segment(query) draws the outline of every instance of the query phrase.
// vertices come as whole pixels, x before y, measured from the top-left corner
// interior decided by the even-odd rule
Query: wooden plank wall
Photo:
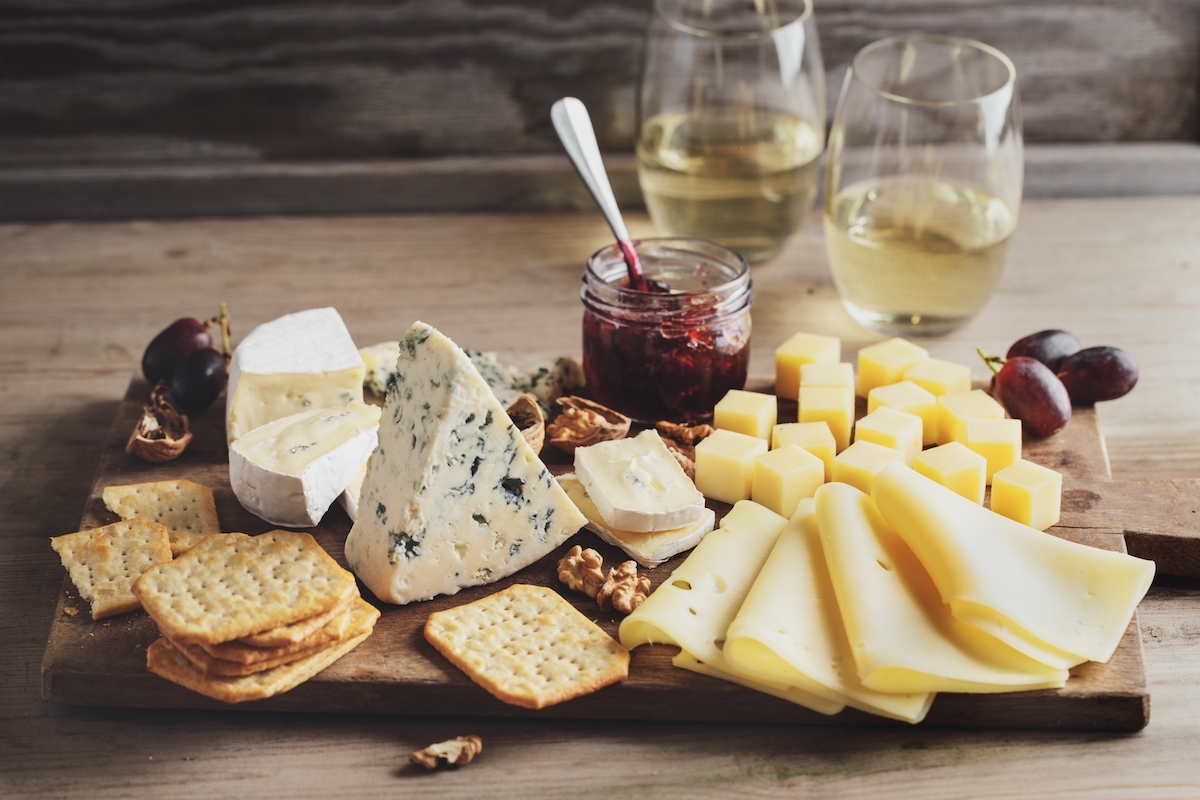
[[[553,99],[572,93],[589,104],[603,149],[626,155],[633,145],[635,80],[650,0],[205,0],[10,0],[0,5],[0,218],[216,213],[267,213],[321,203],[310,196],[325,186],[336,197],[329,210],[393,210],[413,201],[387,200],[408,182],[395,176],[425,175],[423,208],[571,208],[586,202],[573,186],[546,116]],[[816,0],[832,112],[847,62],[863,44],[886,35],[915,29],[980,38],[1006,51],[1017,65],[1029,143],[1193,142],[1200,138],[1200,3],[1195,0],[1015,0]],[[631,172],[617,180],[630,200],[637,194]],[[354,174],[365,173],[366,190],[356,198]]]

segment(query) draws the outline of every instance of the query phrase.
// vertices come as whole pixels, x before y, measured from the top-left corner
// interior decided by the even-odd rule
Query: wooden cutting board
[[[400,608],[381,604],[382,616],[372,636],[344,658],[292,692],[262,701],[227,707],[146,672],[145,648],[158,637],[154,623],[141,611],[95,622],[69,579],[60,594],[42,667],[43,696],[48,701],[66,704],[167,708],[213,708],[390,713],[457,716],[528,716],[570,718],[878,725],[904,725],[850,709],[830,717],[736,685],[675,668],[669,663],[677,648],[645,645],[634,650],[627,682],[538,712],[503,704],[478,687],[423,640],[422,627],[430,612],[469,602],[518,582],[553,586],[615,638],[620,617],[600,612],[592,599],[558,586],[554,565],[573,543],[598,549],[608,564],[626,560],[624,555],[585,531],[539,562],[498,583]],[[1150,699],[1146,688],[1141,644],[1135,616],[1110,662],[1079,665],[1063,689],[992,695],[940,694],[922,726],[1136,731],[1148,724]],[[223,530],[258,534],[274,527],[243,510],[230,489],[221,404],[192,420],[195,439],[182,458],[160,465],[149,464],[122,452],[149,387],[138,378],[132,382],[109,437],[81,523],[81,530],[117,521],[100,499],[104,486],[185,477],[213,487]],[[1100,548],[1124,551],[1125,517],[1118,516],[1128,490],[1113,491],[1104,445],[1093,411],[1083,409],[1060,435],[1026,445],[1025,457],[1064,472],[1065,525],[1052,529],[1056,535]],[[341,564],[350,521],[336,503],[312,534]],[[686,553],[649,572],[655,587],[686,557]],[[543,456],[556,474],[570,469],[568,458],[549,450]],[[795,406],[781,403],[781,419],[795,418]],[[729,507],[715,504],[719,518]]]

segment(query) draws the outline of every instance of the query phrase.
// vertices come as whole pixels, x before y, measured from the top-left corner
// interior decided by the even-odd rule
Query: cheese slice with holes
[[[848,484],[829,483],[816,492],[816,510],[822,548],[862,685],[880,692],[927,692],[948,691],[978,693],[1062,687],[1069,676],[1066,669],[1054,669],[1021,653],[993,637],[951,615],[924,567],[902,539],[887,526],[871,498]]]
[[[727,632],[724,654],[728,661],[746,673],[773,684],[781,682],[870,713],[914,723],[923,720],[935,696],[931,693],[883,693],[865,687],[860,680],[825,561],[818,529],[814,498],[803,499],[779,538]]]
[[[340,315],[334,308],[317,308],[290,314],[259,326],[249,333],[234,351],[230,364],[226,404],[227,441],[231,442],[252,430],[271,421],[310,409],[341,406],[353,401],[363,402],[364,364]]]
[[[270,422],[240,437],[229,447],[230,484],[239,501],[248,510],[272,524],[290,527],[306,527],[317,524],[331,504],[344,491],[376,445],[380,408],[362,403],[352,403],[342,407],[313,409]]]
[[[700,520],[680,528],[653,532],[634,532],[618,530],[607,525],[576,475],[569,473],[555,478],[588,521],[586,527],[606,542],[621,549],[642,565],[652,569],[673,556],[693,548],[714,528],[715,514],[711,509],[706,509]]]
[[[494,582],[540,559],[584,526],[586,521],[523,438],[466,354],[452,341],[428,325],[414,322],[398,349],[397,371],[387,392],[377,449],[372,453],[359,498],[357,518],[346,540],[345,555],[352,569],[379,599],[399,605]]]
[[[873,492],[880,512],[926,567],[943,600],[958,619],[992,635],[1035,659],[1066,666],[1086,660],[1105,662],[1113,655],[1156,571],[1153,562],[1064,540],[1001,516],[966,499],[901,464],[893,464],[876,476]]]
[[[841,710],[844,704],[777,681],[765,681],[743,672],[727,661],[722,652],[728,628],[786,524],[786,519],[751,501],[740,501],[724,518],[721,528],[707,535],[683,563],[631,614],[622,621],[619,630],[620,641],[628,650],[647,643],[674,644],[683,650],[673,663],[677,666],[720,677],[779,696],[823,714],[831,714]]]

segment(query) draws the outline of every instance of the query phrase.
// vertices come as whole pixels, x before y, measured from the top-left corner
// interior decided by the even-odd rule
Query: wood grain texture
[[[221,299],[231,302],[236,336],[277,315],[325,303],[339,307],[361,343],[390,339],[417,317],[529,367],[560,352],[579,354],[578,281],[584,257],[609,240],[603,221],[589,215],[493,215],[0,225],[0,574],[0,794],[34,798],[258,798],[397,797],[605,798],[617,791],[648,798],[804,797],[989,798],[1185,798],[1199,795],[1200,583],[1160,576],[1139,609],[1152,721],[1140,734],[639,722],[64,707],[41,701],[40,667],[64,574],[47,540],[77,526],[113,419],[146,342],[176,316],[211,314]],[[961,330],[926,344],[936,357],[975,364],[974,346],[1000,353],[1020,335],[1051,326],[1072,330],[1087,344],[1116,344],[1135,354],[1142,381],[1129,396],[1096,408],[1117,482],[1200,478],[1200,425],[1193,410],[1200,379],[1197,197],[1026,202],[1000,288],[981,314]],[[818,218],[774,262],[755,271],[753,372],[769,371],[771,350],[797,329],[840,336],[847,359],[880,337],[857,328],[840,307],[825,265]],[[405,762],[410,751],[467,732],[483,736],[485,752],[466,769],[429,775]],[[644,216],[630,219],[634,236],[652,231]]]
[[[342,3],[171,0],[36,3],[26,0],[4,4],[0,16],[0,166],[415,158],[455,155],[558,152],[547,118],[550,103],[571,93],[589,104],[602,148],[629,152],[633,138],[635,82],[650,4],[644,0],[569,2],[554,0],[353,1]],[[855,0],[827,0],[816,5],[832,113],[847,63],[862,46],[886,35],[917,30],[979,38],[1009,53],[1018,68],[1027,137],[1034,142],[1195,140],[1200,132],[1200,9],[1188,0],[989,3],[906,0],[881,4]]]
[[[338,662],[293,691],[255,704],[262,709],[519,717],[854,725],[897,724],[852,709],[829,717],[751,690],[675,668],[669,661],[678,648],[647,645],[633,650],[628,680],[605,690],[536,712],[503,703],[472,682],[425,641],[421,632],[429,614],[478,600],[518,582],[552,587],[615,638],[622,614],[600,611],[588,596],[565,590],[557,578],[557,563],[572,545],[596,548],[609,566],[625,560],[625,555],[585,530],[530,567],[494,584],[468,588],[458,594],[404,606],[379,605],[382,615],[370,638]],[[153,621],[141,611],[123,615],[117,624],[101,628],[83,613],[72,616],[65,609],[81,609],[78,591],[66,580],[58,602],[42,666],[43,699],[61,704],[164,708],[229,708],[147,673],[144,651],[159,635]],[[1136,618],[1109,662],[1079,665],[1064,689],[996,695],[939,694],[924,726],[1138,731],[1148,723],[1150,708]],[[110,434],[79,529],[91,529],[119,519],[103,505],[104,487],[160,480],[190,479],[213,488],[223,529],[258,534],[274,527],[241,508],[230,489],[221,402],[193,420],[193,443],[177,461],[152,465],[122,451],[150,385],[137,378],[130,385]],[[1025,450],[1025,457],[1062,471],[1066,485],[1090,475],[1106,475],[1109,468],[1093,411],[1083,411],[1065,430]],[[1076,527],[1052,533],[1091,546],[1124,552],[1122,537],[1107,532],[1107,518],[1089,527],[1087,513],[1078,513]],[[345,567],[343,547],[351,522],[336,505],[310,534]],[[646,574],[655,589],[688,555],[682,554]],[[571,470],[570,458],[550,448],[542,455],[554,473]],[[795,419],[796,403],[783,401],[779,408],[780,419]],[[755,380],[747,389],[773,391],[773,380]],[[720,521],[730,506],[711,503]]]

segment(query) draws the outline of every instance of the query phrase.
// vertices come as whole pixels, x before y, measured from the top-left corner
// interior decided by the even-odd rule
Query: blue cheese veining
[[[399,359],[382,414],[378,447],[371,457],[358,502],[357,517],[344,548],[351,568],[381,600],[401,604],[457,592],[462,588],[489,583],[511,574],[540,559],[584,526],[587,522],[522,437],[470,359],[456,344],[428,325],[415,322],[399,346]]]

